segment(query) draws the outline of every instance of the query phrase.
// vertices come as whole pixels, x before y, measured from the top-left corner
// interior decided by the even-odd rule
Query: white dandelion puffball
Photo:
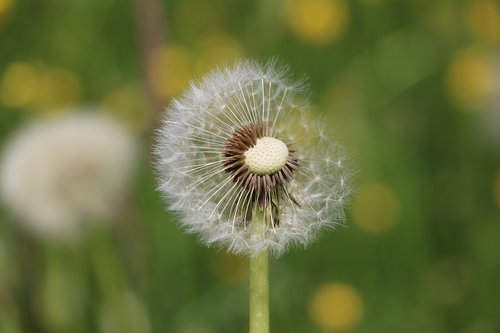
[[[284,69],[277,70],[272,63],[262,66],[249,60],[230,68],[214,71],[198,84],[193,84],[180,99],[173,101],[159,130],[155,152],[160,179],[159,189],[170,204],[170,209],[179,213],[180,223],[188,232],[197,233],[206,244],[226,247],[232,252],[253,256],[266,249],[276,256],[283,253],[292,244],[308,245],[321,229],[332,227],[343,221],[346,199],[350,193],[350,171],[346,168],[344,156],[339,146],[325,135],[318,124],[312,120],[307,103],[301,96],[302,86],[288,81]],[[254,234],[251,227],[253,212],[265,212],[265,235]]]
[[[9,141],[4,150],[0,166],[0,194],[7,207],[28,230],[43,236],[61,238],[74,238],[87,222],[107,218],[116,209],[127,186],[133,169],[136,146],[135,139],[119,125],[111,119],[92,112],[77,112],[59,117],[37,121],[20,128]]]

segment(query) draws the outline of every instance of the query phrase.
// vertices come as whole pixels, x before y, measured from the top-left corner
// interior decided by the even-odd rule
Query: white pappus
[[[344,220],[344,209],[351,190],[350,181],[351,171],[345,166],[345,156],[341,147],[327,136],[312,116],[301,84],[289,81],[286,68],[277,69],[273,61],[264,66],[252,61],[242,61],[232,67],[215,70],[198,83],[194,83],[179,99],[174,100],[167,109],[163,122],[157,133],[157,142],[154,150],[159,178],[159,189],[166,199],[171,210],[178,213],[180,224],[189,232],[198,234],[206,245],[219,245],[235,253],[254,256],[266,248],[275,256],[282,255],[292,244],[308,245],[321,229],[333,227]],[[268,214],[265,235],[255,235],[250,227],[254,208]]]

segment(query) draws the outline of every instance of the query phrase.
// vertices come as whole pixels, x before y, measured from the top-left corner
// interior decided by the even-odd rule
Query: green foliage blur
[[[119,119],[140,139],[142,149],[130,193],[112,225],[91,231],[78,242],[67,244],[39,238],[18,224],[8,207],[0,206],[0,333],[168,332],[189,333],[242,332],[248,331],[248,260],[200,245],[195,236],[186,235],[177,225],[158,192],[150,155],[153,132],[164,106],[190,83],[212,69],[248,57],[264,62],[273,57],[290,68],[298,80],[306,75],[314,111],[349,152],[356,171],[356,190],[345,226],[326,233],[308,249],[295,249],[271,263],[271,332],[355,332],[364,333],[419,332],[500,333],[500,2],[495,0],[430,1],[408,0],[208,0],[0,0],[0,148],[22,124],[80,107],[95,107]]]

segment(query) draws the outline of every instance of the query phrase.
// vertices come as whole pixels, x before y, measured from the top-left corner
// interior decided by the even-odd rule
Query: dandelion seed
[[[45,237],[63,239],[74,239],[87,222],[108,217],[117,207],[130,179],[134,163],[135,149],[135,141],[132,136],[109,118],[90,112],[71,114],[35,122],[19,129],[6,145],[0,165],[0,194],[6,206],[28,230]]]
[[[350,193],[350,172],[345,166],[345,157],[340,147],[320,130],[321,126],[311,118],[301,84],[289,82],[286,69],[276,69],[273,63],[261,66],[251,61],[244,61],[232,67],[214,71],[199,83],[195,84],[169,107],[163,124],[159,130],[155,151],[160,178],[159,188],[170,204],[170,209],[179,213],[180,223],[187,231],[198,234],[206,244],[226,247],[232,252],[254,256],[266,249],[278,257],[292,245],[308,245],[320,230],[334,226],[343,221],[346,198]],[[264,233],[260,236],[252,232],[253,214],[256,210],[268,214]]]

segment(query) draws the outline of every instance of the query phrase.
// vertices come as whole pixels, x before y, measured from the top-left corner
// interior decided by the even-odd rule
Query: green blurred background
[[[437,1],[347,0],[176,0],[0,0],[0,143],[26,122],[83,106],[98,107],[123,122],[143,144],[129,197],[111,227],[92,231],[77,245],[44,240],[19,226],[6,207],[0,208],[0,333],[37,332],[160,332],[205,333],[247,331],[247,260],[199,245],[195,236],[187,236],[176,225],[157,192],[150,154],[151,137],[162,108],[193,80],[218,65],[228,64],[247,56],[264,62],[273,56],[290,67],[296,78],[308,77],[314,112],[325,118],[338,140],[349,150],[357,172],[357,186],[346,225],[324,235],[308,249],[294,249],[271,264],[271,332],[435,332],[500,333],[500,1],[488,0]]]

